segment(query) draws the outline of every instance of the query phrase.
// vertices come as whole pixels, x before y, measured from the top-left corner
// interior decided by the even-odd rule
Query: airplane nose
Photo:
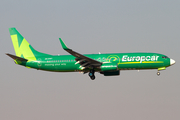
[[[170,65],[171,65],[175,64],[175,60],[171,59],[170,60]]]

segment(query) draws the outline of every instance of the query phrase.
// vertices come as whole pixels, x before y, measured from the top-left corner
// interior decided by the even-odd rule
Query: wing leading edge
[[[59,39],[62,46],[62,48],[75,57],[77,58],[74,60],[78,61],[74,64],[80,64],[82,67],[82,69],[89,68],[96,68],[101,66],[102,64],[102,63],[93,59],[88,57],[76,52],[71,49],[70,50],[62,40],[60,37]]]

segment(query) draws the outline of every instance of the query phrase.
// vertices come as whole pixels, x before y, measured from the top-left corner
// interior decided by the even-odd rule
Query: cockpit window
[[[166,56],[162,56],[163,59],[164,57],[164,59],[169,57]]]

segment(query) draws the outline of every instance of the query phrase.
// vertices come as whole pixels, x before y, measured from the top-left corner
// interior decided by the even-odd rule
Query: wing
[[[71,49],[68,48],[62,40],[60,37],[59,39],[62,46],[62,48],[75,57],[77,58],[74,60],[78,61],[74,64],[80,64],[82,67],[82,69],[89,68],[96,68],[101,66],[102,64],[102,63],[93,59],[88,57],[76,52]]]

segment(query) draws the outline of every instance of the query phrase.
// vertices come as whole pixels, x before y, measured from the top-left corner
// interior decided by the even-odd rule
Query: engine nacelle
[[[103,76],[111,76],[120,75],[120,70],[119,72],[118,67],[116,63],[105,63],[101,65],[101,72],[100,73],[105,75]]]
[[[105,63],[101,65],[101,71],[117,71],[118,69],[118,67],[116,63]]]

